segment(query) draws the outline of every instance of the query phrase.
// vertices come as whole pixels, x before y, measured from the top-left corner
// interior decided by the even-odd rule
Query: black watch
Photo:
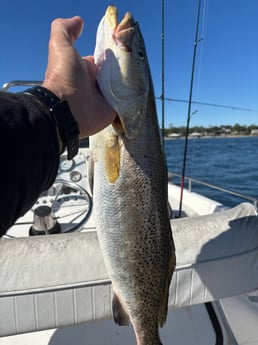
[[[23,93],[35,96],[39,100],[49,108],[50,114],[53,121],[55,125],[59,131],[60,137],[64,145],[67,149],[67,157],[69,161],[78,153],[79,145],[79,129],[78,125],[73,116],[70,109],[68,102],[60,100],[56,95],[47,89],[40,86],[35,86],[37,87],[30,88],[24,91]]]

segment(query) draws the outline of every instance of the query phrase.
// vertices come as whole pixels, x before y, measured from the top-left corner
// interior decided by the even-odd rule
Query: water
[[[185,176],[195,178],[239,193],[253,197],[258,199],[258,137],[242,137],[228,138],[211,138],[189,139],[188,144],[188,149]],[[165,149],[169,171],[181,174],[182,170],[184,146],[184,139],[165,140]],[[193,184],[193,191],[199,192],[228,206],[233,206],[245,200],[228,195],[225,196],[224,193]],[[177,185],[180,181],[178,180],[173,180]]]

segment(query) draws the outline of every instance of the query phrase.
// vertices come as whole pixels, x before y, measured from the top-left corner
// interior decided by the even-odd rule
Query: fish
[[[90,137],[90,149],[92,162],[93,190],[93,206],[98,237],[105,264],[112,283],[113,293],[112,308],[114,321],[120,325],[132,325],[138,345],[161,345],[159,328],[165,324],[168,306],[169,287],[176,262],[174,243],[169,218],[167,182],[167,166],[161,138],[157,115],[152,79],[143,37],[138,22],[135,22],[130,12],[126,13],[119,24],[116,6],[109,6],[99,24],[97,31],[94,58],[97,69],[97,81],[100,89],[106,100],[118,114],[114,122],[104,129]]]

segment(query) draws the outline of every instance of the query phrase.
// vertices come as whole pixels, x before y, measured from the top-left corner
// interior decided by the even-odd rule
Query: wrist
[[[79,136],[81,136],[81,125],[77,118],[76,114],[78,113],[78,103],[79,103],[76,99],[71,87],[62,87],[59,82],[59,84],[57,88],[55,87],[55,83],[53,83],[47,79],[48,80],[44,80],[41,86],[46,89],[48,90],[55,95],[61,100],[59,101],[66,101],[68,104],[74,119],[77,123],[79,128]]]
[[[66,101],[63,101],[52,92],[44,87],[40,86],[25,90],[24,93],[32,96],[45,106],[47,107],[54,125],[55,125],[60,152],[63,152],[67,147],[68,159],[71,159],[77,154],[79,146],[79,127],[72,114],[69,105]]]
[[[62,91],[63,90],[59,87],[60,88],[55,88],[54,84],[46,81],[44,80],[41,86],[46,89],[52,93],[58,98],[61,100],[67,100],[65,96],[66,93]]]

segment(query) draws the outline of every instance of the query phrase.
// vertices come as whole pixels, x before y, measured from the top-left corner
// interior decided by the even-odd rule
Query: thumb
[[[66,42],[70,44],[71,45],[73,45],[74,41],[79,37],[83,29],[83,20],[80,16],[76,16],[74,17],[65,19],[61,18],[56,19],[52,22],[51,27],[50,43],[51,42],[61,42],[65,43]]]

